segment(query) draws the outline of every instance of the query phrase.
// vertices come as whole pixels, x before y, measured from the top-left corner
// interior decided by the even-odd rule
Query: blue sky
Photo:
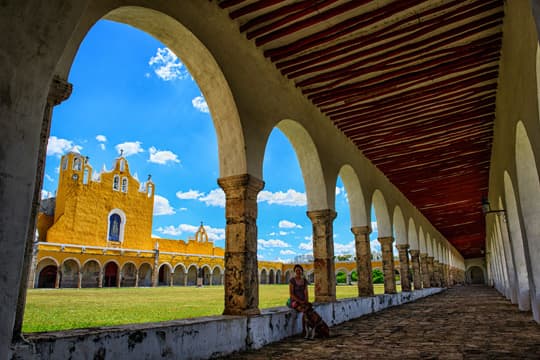
[[[149,35],[126,25],[102,20],[93,27],[79,48],[69,76],[74,91],[69,99],[55,108],[48,147],[43,193],[44,197],[52,196],[56,190],[60,157],[68,151],[77,151],[89,157],[95,173],[110,169],[121,148],[129,162],[131,173],[143,183],[151,173],[156,189],[152,235],[163,238],[188,240],[202,221],[216,246],[224,247],[224,195],[216,181],[219,175],[217,144],[214,128],[208,108],[195,81],[181,62],[167,47]],[[305,189],[299,165],[292,146],[281,132],[275,129],[271,134],[266,150],[263,168],[265,188],[259,195],[258,238],[258,255],[261,260],[291,261],[297,255],[312,254],[311,235],[311,224],[306,215]],[[354,254],[354,239],[350,229],[350,220],[346,193],[340,178],[336,190],[336,209],[338,216],[334,223],[334,245],[336,254]],[[372,250],[381,251],[376,239],[372,244]],[[377,237],[376,227],[372,223],[372,240]]]

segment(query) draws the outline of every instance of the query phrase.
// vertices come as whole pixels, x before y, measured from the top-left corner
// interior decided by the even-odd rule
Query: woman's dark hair
[[[293,272],[294,270],[295,272],[296,268],[300,268],[302,271],[302,272],[304,271],[303,267],[299,264],[295,264],[293,268]]]

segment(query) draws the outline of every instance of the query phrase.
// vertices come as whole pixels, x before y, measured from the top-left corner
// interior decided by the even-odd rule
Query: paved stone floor
[[[495,290],[489,287],[468,286],[452,288],[442,293],[341,324],[331,328],[331,338],[325,339],[305,340],[299,336],[286,339],[278,343],[271,344],[259,350],[233,354],[228,359],[286,359],[290,360],[305,359],[540,359],[540,325],[534,322],[530,312],[521,312]]]

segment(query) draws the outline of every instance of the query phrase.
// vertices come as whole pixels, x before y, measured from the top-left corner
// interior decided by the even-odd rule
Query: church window
[[[81,159],[77,157],[78,158],[74,158],[73,165],[73,170],[79,171],[81,170],[82,162],[81,164]]]
[[[109,235],[108,240],[111,241],[120,241],[120,227],[122,222],[121,219],[120,215],[119,215],[115,213],[109,217]]]
[[[87,168],[85,168],[84,171],[83,180],[83,184],[88,184],[89,178],[89,172]]]
[[[113,190],[118,191],[119,191],[119,183],[120,179],[118,175],[115,175],[113,179]]]
[[[128,187],[128,179],[125,177],[123,177],[122,180],[122,188],[121,186],[122,192],[127,193]]]
[[[120,160],[120,170],[122,173],[125,169],[125,162],[122,158],[122,160]]]
[[[68,159],[67,157],[64,157],[62,161],[62,170],[66,170],[67,169]]]

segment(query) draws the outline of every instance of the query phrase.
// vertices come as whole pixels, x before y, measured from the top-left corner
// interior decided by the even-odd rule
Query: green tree
[[[341,272],[338,272],[337,276],[336,274],[336,279],[337,283],[346,283],[346,278],[347,278],[345,273]]]
[[[358,276],[356,271],[353,271],[351,274],[351,281],[356,281],[358,280]]]
[[[382,271],[378,269],[373,269],[372,274],[372,279],[374,284],[383,284],[384,282],[384,275]]]

